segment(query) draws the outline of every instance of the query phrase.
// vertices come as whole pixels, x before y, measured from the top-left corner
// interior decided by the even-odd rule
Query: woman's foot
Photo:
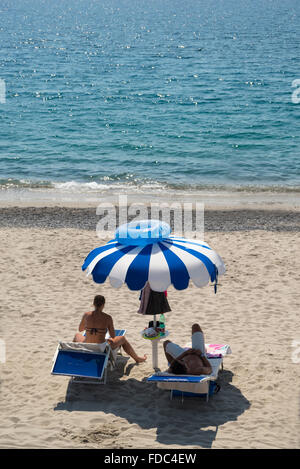
[[[147,360],[147,356],[145,353],[144,357],[138,357],[135,359],[136,363],[141,363],[146,361]]]

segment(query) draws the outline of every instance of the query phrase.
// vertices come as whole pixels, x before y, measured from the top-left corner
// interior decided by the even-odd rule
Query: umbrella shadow
[[[142,430],[156,429],[156,441],[164,445],[174,445],[192,447],[211,448],[216,438],[219,426],[238,419],[238,417],[250,407],[250,403],[235,386],[231,384],[233,372],[226,370],[220,373],[218,382],[221,386],[221,391],[209,399],[208,403],[202,397],[185,398],[183,402],[180,397],[170,400],[170,392],[158,389],[154,383],[148,383],[146,377],[141,381],[131,378],[124,380],[119,380],[126,372],[124,360],[122,364],[110,374],[108,383],[104,386],[97,386],[85,384],[74,384],[70,382],[67,389],[65,402],[58,403],[54,410],[95,412],[96,411],[114,415],[127,420],[129,424],[137,424]]]

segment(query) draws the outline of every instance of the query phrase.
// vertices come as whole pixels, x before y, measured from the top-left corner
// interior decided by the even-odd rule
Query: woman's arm
[[[87,313],[85,313],[82,318],[79,326],[79,330],[78,328],[79,332],[80,332],[84,331],[86,327],[86,319]]]
[[[108,325],[108,329],[110,336],[110,338],[115,338],[116,336],[112,317],[109,317]]]

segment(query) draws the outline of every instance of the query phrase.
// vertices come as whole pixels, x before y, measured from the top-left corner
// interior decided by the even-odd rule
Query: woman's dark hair
[[[105,304],[105,300],[104,296],[100,295],[96,295],[94,298],[94,302],[93,303],[96,308],[103,306]]]
[[[186,366],[182,363],[176,360],[175,359],[171,366],[172,373],[180,375],[183,375],[187,373],[187,371]]]

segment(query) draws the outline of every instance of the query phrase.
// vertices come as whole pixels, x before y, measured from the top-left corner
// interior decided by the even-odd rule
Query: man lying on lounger
[[[170,365],[168,371],[169,372],[179,375],[183,375],[187,374],[192,375],[208,375],[212,373],[212,369],[210,364],[206,357],[205,350],[205,345],[203,333],[199,324],[193,324],[192,329],[192,348],[187,350],[168,340],[163,343],[166,357]]]

